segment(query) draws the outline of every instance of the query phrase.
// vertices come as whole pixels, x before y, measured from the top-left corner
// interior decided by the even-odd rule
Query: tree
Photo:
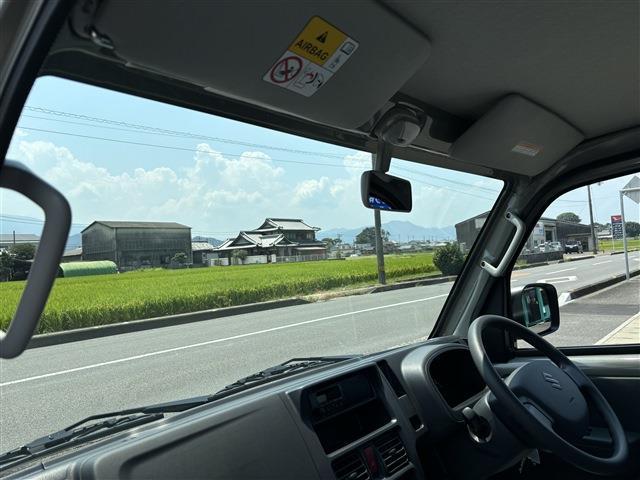
[[[573,223],[579,223],[581,222],[581,218],[576,214],[572,212],[566,212],[559,214],[556,218],[556,220],[564,222]]]
[[[9,255],[8,251],[2,251],[0,254],[0,281],[7,281],[11,280],[13,275],[14,261],[13,257]]]
[[[632,221],[627,221],[629,222],[625,222],[626,235],[629,237],[635,237],[640,236],[640,223]]]
[[[458,275],[463,267],[464,261],[464,256],[457,243],[451,243],[439,248],[437,248],[433,256],[433,264],[445,275]]]
[[[336,243],[335,239],[328,237],[321,239],[321,242],[325,243],[327,247],[327,248],[331,249]]]
[[[367,244],[374,245],[376,244],[375,233],[375,227],[365,227],[355,238],[355,243],[360,244]],[[389,239],[389,232],[381,228],[381,234],[383,242],[388,241]]]
[[[183,265],[187,262],[187,257],[186,253],[182,252],[178,252],[172,257],[171,262],[176,264]]]
[[[24,244],[14,244],[9,247],[9,253],[14,257],[19,260],[30,260],[34,258],[36,250],[35,244],[26,243]]]
[[[234,250],[233,254],[232,252],[232,257],[240,261],[238,262],[242,264],[247,257],[249,253],[245,250]]]

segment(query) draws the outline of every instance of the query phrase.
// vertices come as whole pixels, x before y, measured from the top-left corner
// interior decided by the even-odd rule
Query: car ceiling
[[[428,34],[432,44],[431,55],[424,65],[402,88],[403,93],[460,116],[479,118],[499,97],[516,92],[550,109],[581,131],[587,139],[635,126],[640,124],[640,1],[491,2],[487,1],[437,2],[416,2],[388,1],[391,7]]]
[[[289,131],[298,129],[302,135],[309,122],[333,129],[337,136],[356,133],[370,139],[375,123],[386,110],[399,102],[424,112],[426,126],[411,148],[395,156],[480,173],[507,172],[532,176],[545,171],[582,141],[640,126],[640,1],[547,2],[543,1],[480,2],[476,1],[399,1],[317,2],[279,3],[231,2],[155,3],[106,0],[99,2],[80,1],[70,23],[71,28],[60,35],[50,54],[66,52],[87,53],[108,63],[119,62],[123,68],[186,83],[215,96],[242,102],[286,116]],[[265,82],[263,78],[310,18],[322,17],[360,43],[351,60],[311,97],[304,97]],[[509,135],[517,142],[522,132],[537,131],[550,146],[539,159],[514,161],[513,155],[500,154],[501,133],[513,120],[522,124]],[[92,28],[114,44],[113,51],[88,40]],[[525,100],[508,103],[525,107],[515,113],[500,102],[515,95]],[[480,141],[494,145],[483,154],[469,155]],[[456,139],[464,145],[462,158],[455,155]],[[474,122],[491,117],[479,129],[469,128]],[[420,157],[426,148],[444,154]],[[549,128],[548,117],[560,126]],[[95,83],[100,83],[100,71],[95,71]]]

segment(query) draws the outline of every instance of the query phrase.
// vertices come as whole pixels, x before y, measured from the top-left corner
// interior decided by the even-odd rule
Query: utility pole
[[[386,278],[384,262],[384,257],[383,244],[381,232],[381,213],[379,209],[374,209],[375,240],[377,261],[378,277],[379,283],[383,285],[386,284]],[[376,154],[372,154],[372,166],[375,170],[376,164]]]
[[[14,247],[16,243],[16,237],[15,230],[13,230],[13,243]]]
[[[588,197],[589,208],[590,222],[591,230],[591,234],[593,245],[593,253],[596,254],[598,253],[597,242],[594,224],[593,214],[592,201],[590,185],[587,185]]]

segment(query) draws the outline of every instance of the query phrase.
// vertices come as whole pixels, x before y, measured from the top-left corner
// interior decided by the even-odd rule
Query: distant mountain
[[[222,242],[221,240],[211,237],[197,236],[192,237],[192,242],[207,242],[214,246],[219,246]]]
[[[451,226],[440,228],[420,226],[408,221],[391,221],[382,224],[382,228],[389,232],[391,240],[402,242],[407,242],[411,240],[426,240],[437,241],[455,239],[455,228]],[[319,239],[328,237],[333,238],[340,236],[343,242],[352,243],[357,235],[366,227],[364,226],[352,229],[340,228],[319,231],[316,236]]]

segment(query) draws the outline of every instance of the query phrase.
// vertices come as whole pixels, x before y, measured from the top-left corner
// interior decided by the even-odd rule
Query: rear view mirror
[[[380,172],[371,170],[363,173],[361,179],[361,189],[362,201],[365,207],[374,209],[403,212],[410,212],[412,208],[412,200],[411,185],[409,181]]]
[[[512,310],[513,320],[532,330],[539,335],[547,335],[557,330],[559,326],[559,309],[556,289],[552,284],[537,283],[535,284],[530,284],[521,289],[512,292]]]

